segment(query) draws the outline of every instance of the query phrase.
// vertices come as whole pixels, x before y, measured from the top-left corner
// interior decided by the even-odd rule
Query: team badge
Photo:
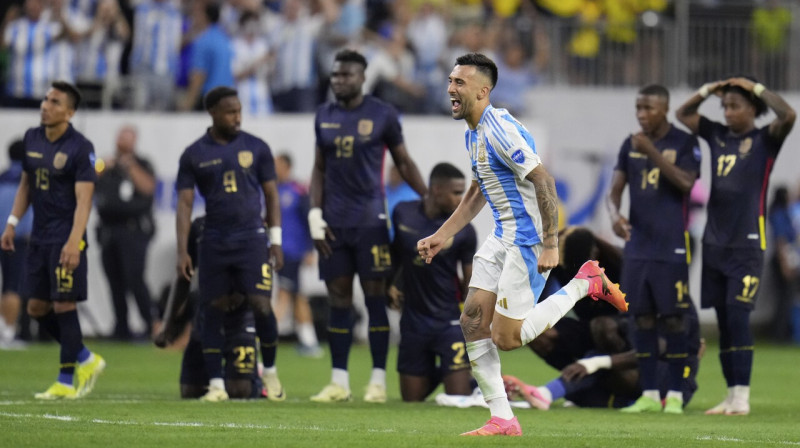
[[[739,154],[743,156],[748,154],[750,151],[752,147],[752,138],[748,137],[741,142],[738,150]]]
[[[251,151],[240,151],[238,154],[238,161],[241,166],[246,169],[252,165],[253,161],[253,155]]]
[[[668,161],[672,164],[675,164],[676,159],[676,155],[677,153],[675,149],[667,149],[662,152],[662,156]]]
[[[53,165],[55,169],[63,169],[67,161],[68,155],[62,152],[57,152],[54,157],[53,161]]]
[[[359,120],[357,129],[360,136],[368,136],[372,133],[373,129],[373,120],[363,119]]]
[[[511,157],[513,161],[520,165],[523,165],[525,161],[525,157],[524,153],[522,149],[519,149],[513,153]]]
[[[477,156],[477,162],[482,163],[486,162],[486,152],[485,145],[481,144],[477,144],[478,151]]]

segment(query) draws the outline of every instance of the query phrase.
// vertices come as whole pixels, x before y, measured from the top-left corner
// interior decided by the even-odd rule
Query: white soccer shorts
[[[476,253],[473,260],[473,271],[469,287],[490,291],[497,296],[495,310],[503,316],[514,319],[522,320],[535,305],[543,290],[549,271],[541,275],[538,271],[538,258],[542,250],[542,245],[538,244],[534,246],[510,246],[491,234]]]

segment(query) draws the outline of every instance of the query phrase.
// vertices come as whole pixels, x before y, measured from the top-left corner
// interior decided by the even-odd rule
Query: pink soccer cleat
[[[541,410],[549,410],[551,402],[548,400],[541,394],[536,386],[528,385],[516,377],[509,375],[503,375],[503,379],[506,391],[509,399],[520,397],[526,401],[534,408]]]
[[[522,434],[521,428],[516,417],[508,420],[493,416],[484,426],[475,430],[463,433],[462,436],[521,436]]]
[[[579,279],[584,279],[589,281],[589,289],[588,296],[595,300],[603,300],[609,303],[620,311],[627,312],[628,308],[628,304],[625,300],[625,294],[619,289],[619,285],[611,282],[604,273],[604,271],[595,260],[589,260],[583,264],[574,278]]]

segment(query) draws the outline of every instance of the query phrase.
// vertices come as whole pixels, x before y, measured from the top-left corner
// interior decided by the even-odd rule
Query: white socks
[[[491,415],[499,417],[507,420],[513,418],[513,413],[507,398],[501,374],[499,354],[496,345],[489,338],[467,343],[466,347],[472,367],[472,373],[480,388],[484,399],[489,406]]]
[[[670,390],[667,392],[666,399],[672,398],[676,398],[679,399],[682,404],[683,402],[683,395],[682,391],[676,391]]]
[[[225,390],[225,384],[223,379],[221,378],[211,378],[209,384],[209,389],[212,389]]]
[[[340,386],[350,391],[349,380],[349,372],[343,369],[333,368],[332,373],[331,382]]]
[[[526,345],[542,333],[553,326],[581,299],[587,295],[588,291],[589,281],[582,279],[573,279],[559,291],[549,297],[545,300],[538,303],[528,313],[523,321],[520,336],[523,345]]]
[[[652,399],[652,400],[660,403],[661,399],[659,390],[644,390],[642,394],[642,396]]]
[[[309,323],[297,323],[296,326],[296,333],[299,341],[303,346],[310,347],[314,347],[318,346],[318,340],[313,324]]]
[[[378,384],[385,387],[386,383],[386,370],[378,368],[373,368],[369,384]]]

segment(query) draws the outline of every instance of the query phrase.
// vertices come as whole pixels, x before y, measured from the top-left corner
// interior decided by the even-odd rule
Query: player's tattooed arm
[[[720,95],[721,89],[728,81],[716,81],[705,84],[676,111],[676,118],[688,128],[694,134],[698,134],[701,116],[699,113],[699,107],[709,95],[714,94]]]
[[[545,249],[557,249],[558,245],[558,199],[554,180],[541,163],[526,176],[534,185],[536,193],[537,200],[542,220],[543,242]]]

